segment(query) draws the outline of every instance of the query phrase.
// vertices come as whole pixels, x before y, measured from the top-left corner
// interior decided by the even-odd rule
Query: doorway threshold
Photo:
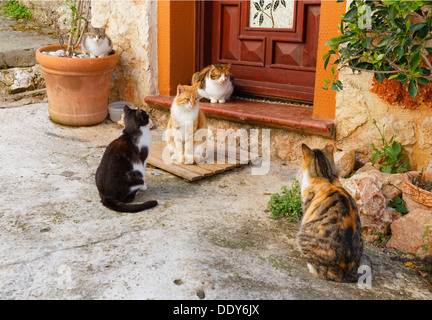
[[[271,102],[253,101],[240,98],[233,98],[224,103],[220,103],[200,102],[200,107],[207,117],[211,117],[253,125],[265,127],[297,131],[308,134],[313,134],[328,137],[333,137],[334,133],[334,121],[325,119],[316,118],[312,116],[313,112],[313,108],[307,105]],[[174,96],[155,95],[145,97],[145,102],[152,107],[160,109],[170,109]]]

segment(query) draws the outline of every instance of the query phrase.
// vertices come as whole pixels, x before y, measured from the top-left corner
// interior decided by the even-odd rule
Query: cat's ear
[[[324,152],[332,158],[333,158],[334,153],[335,149],[334,141],[332,140],[330,140],[324,148]]]
[[[178,95],[182,94],[185,90],[183,86],[179,84],[177,88],[177,95]]]
[[[302,149],[303,157],[306,158],[311,156],[312,155],[312,151],[307,145],[303,143],[302,145]]]
[[[131,110],[128,105],[124,105],[123,109],[125,114],[128,114]]]
[[[225,69],[228,70],[230,69],[231,65],[231,63],[230,63],[226,64],[226,65]]]
[[[191,87],[195,90],[197,90],[198,87],[200,83],[198,82]]]

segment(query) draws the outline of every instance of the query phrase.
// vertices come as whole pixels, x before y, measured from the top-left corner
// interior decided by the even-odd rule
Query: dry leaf
[[[428,274],[423,272],[418,269],[415,270],[423,277],[423,278],[427,276],[428,276]]]

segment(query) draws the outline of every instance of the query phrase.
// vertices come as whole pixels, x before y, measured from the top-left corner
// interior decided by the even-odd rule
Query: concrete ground
[[[57,125],[50,121],[46,102],[15,108],[0,108],[0,299],[431,299],[432,295],[427,285],[415,271],[392,259],[398,253],[367,244],[366,249],[373,262],[372,288],[360,288],[355,284],[342,284],[316,279],[310,276],[304,262],[295,245],[295,235],[299,225],[280,219],[274,220],[266,209],[270,194],[280,191],[281,186],[288,184],[297,172],[299,165],[272,161],[270,173],[262,176],[251,176],[251,166],[218,175],[192,184],[155,168],[148,168],[146,172],[148,191],[137,195],[137,200],[156,199],[161,203],[156,208],[136,214],[124,214],[111,211],[101,205],[94,181],[94,174],[106,146],[120,134],[120,128],[109,120],[97,126],[76,128]],[[155,135],[155,141],[160,137],[160,129]]]

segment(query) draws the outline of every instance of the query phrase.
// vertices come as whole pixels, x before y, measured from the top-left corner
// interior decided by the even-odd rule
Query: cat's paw
[[[149,188],[147,187],[146,183],[143,183],[145,184],[141,186],[140,190],[145,191]]]
[[[194,157],[194,161],[198,164],[202,164],[205,160],[205,158],[203,156],[199,154],[195,154]]]
[[[171,156],[171,160],[172,159],[174,163],[183,163],[184,159],[183,155],[180,153],[175,153]]]
[[[225,99],[221,99],[217,101],[220,103],[224,103],[227,101]]]
[[[217,99],[211,98],[210,101],[212,103],[217,103],[218,102]]]
[[[184,164],[193,164],[194,162],[194,155],[188,154],[186,155],[184,155]]]

